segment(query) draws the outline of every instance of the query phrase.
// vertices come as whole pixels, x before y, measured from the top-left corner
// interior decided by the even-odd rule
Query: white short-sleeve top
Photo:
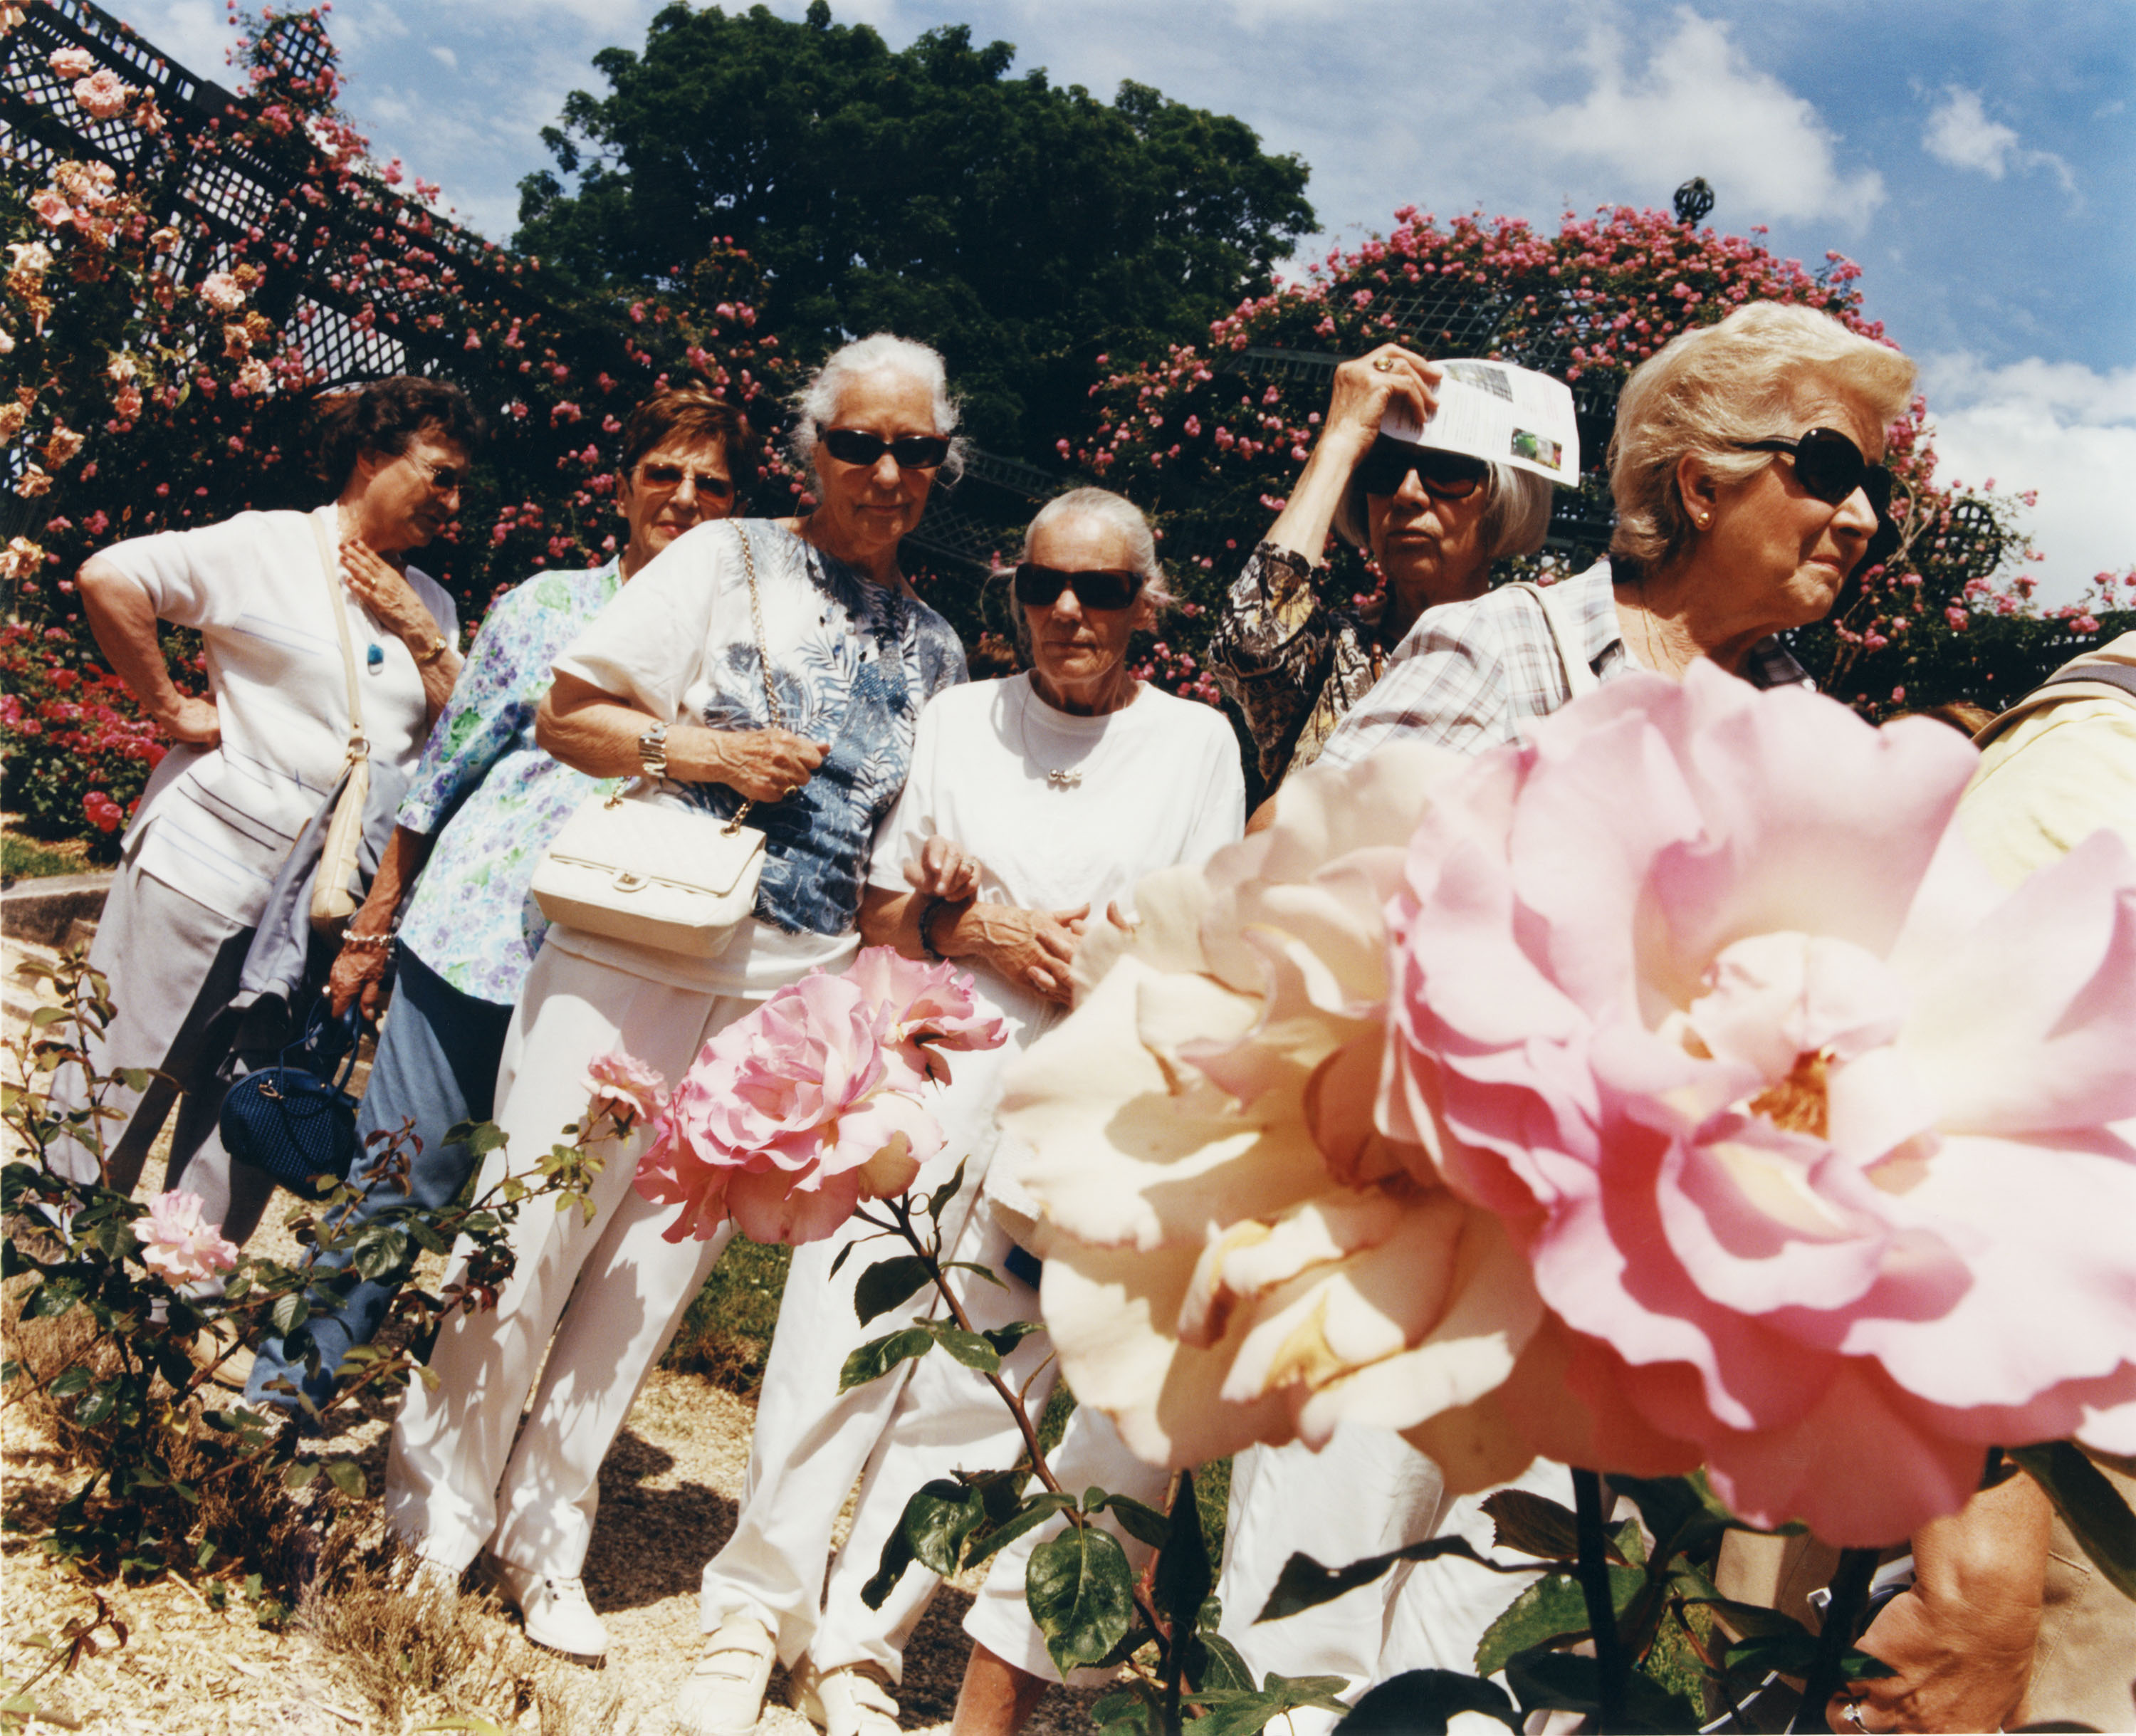
[[[151,777],[126,839],[126,853],[146,873],[210,908],[254,922],[289,846],[342,775],[349,735],[349,708],[341,644],[331,609],[344,610],[357,664],[363,727],[374,761],[412,771],[427,734],[427,703],[413,654],[325,570],[313,521],[323,519],[330,546],[339,541],[337,508],[330,503],[313,512],[248,512],[214,525],[129,539],[104,551],[101,557],[143,589],[159,618],[198,630],[222,734],[217,748],[173,748]],[[457,611],[450,597],[430,576],[410,567],[406,576],[449,642],[458,643]]]

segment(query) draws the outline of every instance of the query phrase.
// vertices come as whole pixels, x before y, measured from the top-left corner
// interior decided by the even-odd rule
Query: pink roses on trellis
[[[902,1193],[944,1141],[920,1097],[923,1085],[949,1076],[941,1050],[996,1048],[1005,1038],[1000,1020],[980,1015],[969,979],[947,965],[920,965],[886,948],[871,948],[842,976],[815,971],[713,1035],[654,1118],[654,1138],[634,1182],[645,1199],[683,1206],[667,1238],[709,1238],[729,1217],[757,1242],[806,1242],[832,1235],[861,1201]]]
[[[1384,807],[1398,768],[1314,776],[1286,790],[1277,828],[1192,874],[1144,884],[1145,931],[1012,1079],[1009,1119],[1040,1152],[1030,1183],[1051,1226],[1044,1303],[1070,1379],[1147,1456],[1185,1461],[1254,1439],[1321,1438],[1343,1417],[1401,1427],[1465,1488],[1508,1476],[1533,1454],[1650,1474],[1703,1463],[1736,1510],[1763,1523],[1800,1517],[1834,1543],[1886,1543],[1970,1494],[1986,1447],[2070,1436],[2115,1453],[2136,1448],[2136,1145],[2116,1124],[2136,1111],[2136,862],[2105,834],[2007,895],[1991,883],[1949,826],[1976,756],[1958,736],[1925,721],[1874,731],[1835,703],[1797,690],[1765,694],[1702,665],[1681,685],[1631,676],[1467,767],[1405,761],[1406,806],[1376,824],[1329,818],[1370,794]]]

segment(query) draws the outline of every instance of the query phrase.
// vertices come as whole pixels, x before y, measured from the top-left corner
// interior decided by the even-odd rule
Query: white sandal
[[[830,1736],[900,1736],[899,1708],[878,1665],[872,1664],[840,1666],[819,1673],[810,1661],[803,1660],[791,1674],[792,1704]]]
[[[750,1617],[729,1616],[718,1630],[708,1636],[703,1652],[677,1694],[671,1709],[676,1729],[684,1736],[747,1736],[759,1723],[776,1655],[776,1646],[765,1626]]]

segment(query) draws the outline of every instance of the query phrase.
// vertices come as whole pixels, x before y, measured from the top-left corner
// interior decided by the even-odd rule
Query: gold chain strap
[[[739,523],[734,526],[741,552],[750,595],[752,622],[771,727],[784,728],[784,713],[773,679],[763,625],[759,587],[755,569],[750,540]],[[729,836],[738,831],[754,804],[746,797],[722,830]]]

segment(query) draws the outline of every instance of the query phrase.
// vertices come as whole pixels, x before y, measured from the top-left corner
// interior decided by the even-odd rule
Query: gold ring
[[[1396,364],[1391,358],[1381,357],[1372,359],[1371,365],[1374,371],[1386,373],[1395,372]]]

